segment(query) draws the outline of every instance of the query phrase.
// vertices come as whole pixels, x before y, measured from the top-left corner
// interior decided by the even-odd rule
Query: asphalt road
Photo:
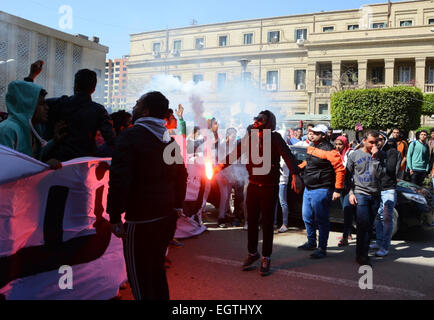
[[[247,254],[247,232],[239,228],[218,229],[214,223],[214,215],[207,215],[209,231],[196,238],[183,240],[184,248],[170,249],[169,255],[172,265],[167,271],[171,300],[280,300],[331,299],[362,300],[397,299],[434,299],[434,229],[412,229],[399,233],[392,243],[391,253],[385,258],[372,258],[373,266],[372,276],[373,282],[373,289],[360,290],[359,281],[364,274],[359,273],[359,265],[355,263],[355,240],[351,241],[349,246],[343,249],[337,246],[341,226],[333,226],[330,234],[328,254],[327,258],[320,260],[311,260],[308,252],[299,251],[296,247],[306,242],[306,234],[301,225],[291,228],[289,232],[284,234],[274,234],[274,251],[272,257],[272,274],[266,277],[260,277],[257,268],[251,271],[241,271],[241,265]],[[122,299],[132,299],[131,290],[121,290]],[[259,253],[262,246],[260,240]]]

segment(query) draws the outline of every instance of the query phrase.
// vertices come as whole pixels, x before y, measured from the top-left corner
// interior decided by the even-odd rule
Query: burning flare
[[[213,166],[211,161],[207,160],[205,163],[205,167],[206,175],[207,179],[211,181],[212,180],[214,175],[214,171]]]

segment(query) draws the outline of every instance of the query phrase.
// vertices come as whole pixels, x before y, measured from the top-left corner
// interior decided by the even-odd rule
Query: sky
[[[110,48],[107,58],[119,58],[129,53],[129,35],[142,32],[188,26],[194,18],[199,25],[206,24],[251,19],[272,17],[326,11],[352,9],[361,8],[364,4],[388,2],[385,0],[334,0],[330,1],[318,0],[305,0],[301,1],[289,0],[212,0],[158,0],[154,1],[144,0],[125,0],[121,1],[107,0],[15,0],[11,1],[1,0],[0,10],[43,25],[72,34],[83,34],[89,36],[96,36],[100,38],[100,43]]]

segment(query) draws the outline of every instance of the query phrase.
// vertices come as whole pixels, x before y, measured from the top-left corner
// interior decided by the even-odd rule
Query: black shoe
[[[261,263],[260,271],[259,272],[261,276],[266,276],[270,274],[270,270],[271,260],[270,258],[263,257]]]
[[[309,256],[313,259],[321,259],[326,257],[327,255],[326,251],[322,250],[324,249],[319,248],[317,249],[316,249],[314,253]]]
[[[247,270],[253,263],[260,259],[260,255],[257,253],[254,255],[249,254],[245,261],[243,265],[243,270]]]
[[[363,266],[364,265],[371,266],[372,268],[372,264],[371,261],[369,257],[358,257],[360,256],[356,257],[356,261],[359,265]]]
[[[317,248],[316,244],[311,244],[313,243],[306,242],[306,243],[298,247],[298,249],[308,251],[313,251]]]
[[[226,228],[226,220],[224,219],[218,219],[218,227],[221,228]]]

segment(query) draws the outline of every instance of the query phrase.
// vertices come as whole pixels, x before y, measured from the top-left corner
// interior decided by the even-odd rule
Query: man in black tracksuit
[[[110,176],[107,211],[110,215],[113,231],[116,236],[124,238],[124,252],[129,282],[136,300],[169,300],[169,293],[164,265],[166,249],[176,226],[177,213],[181,210],[186,191],[187,175],[179,147],[166,130],[164,118],[168,110],[169,101],[159,92],[150,92],[138,100],[133,112],[134,127],[125,131],[118,137],[113,155]],[[175,154],[169,160],[165,153],[166,148],[175,149]],[[121,215],[125,211],[125,228],[121,220]],[[172,165],[174,157],[177,161]]]
[[[243,265],[243,270],[250,270],[250,266],[260,258],[257,248],[258,244],[258,234],[259,220],[261,215],[263,235],[263,256],[260,270],[260,274],[264,276],[269,275],[273,242],[273,231],[275,209],[277,204],[280,178],[280,157],[283,157],[292,175],[292,185],[295,190],[301,192],[301,180],[298,174],[298,169],[295,157],[291,152],[288,146],[279,133],[275,132],[276,126],[276,119],[273,113],[267,110],[262,112],[255,119],[252,132],[249,130],[247,135],[243,139],[239,141],[235,150],[227,156],[225,164],[220,165],[220,168],[225,168],[234,163],[236,159],[240,158],[243,152],[247,153],[248,162],[246,166],[249,174],[249,182],[246,201],[248,220],[248,250],[249,254]],[[256,169],[267,167],[267,162],[271,165],[271,169],[267,172],[260,172]],[[271,145],[265,146],[267,134],[271,134]],[[263,162],[259,163],[255,158],[255,154],[263,157]],[[267,148],[269,148],[271,154],[266,154]],[[251,150],[247,147],[246,145],[251,146]]]

